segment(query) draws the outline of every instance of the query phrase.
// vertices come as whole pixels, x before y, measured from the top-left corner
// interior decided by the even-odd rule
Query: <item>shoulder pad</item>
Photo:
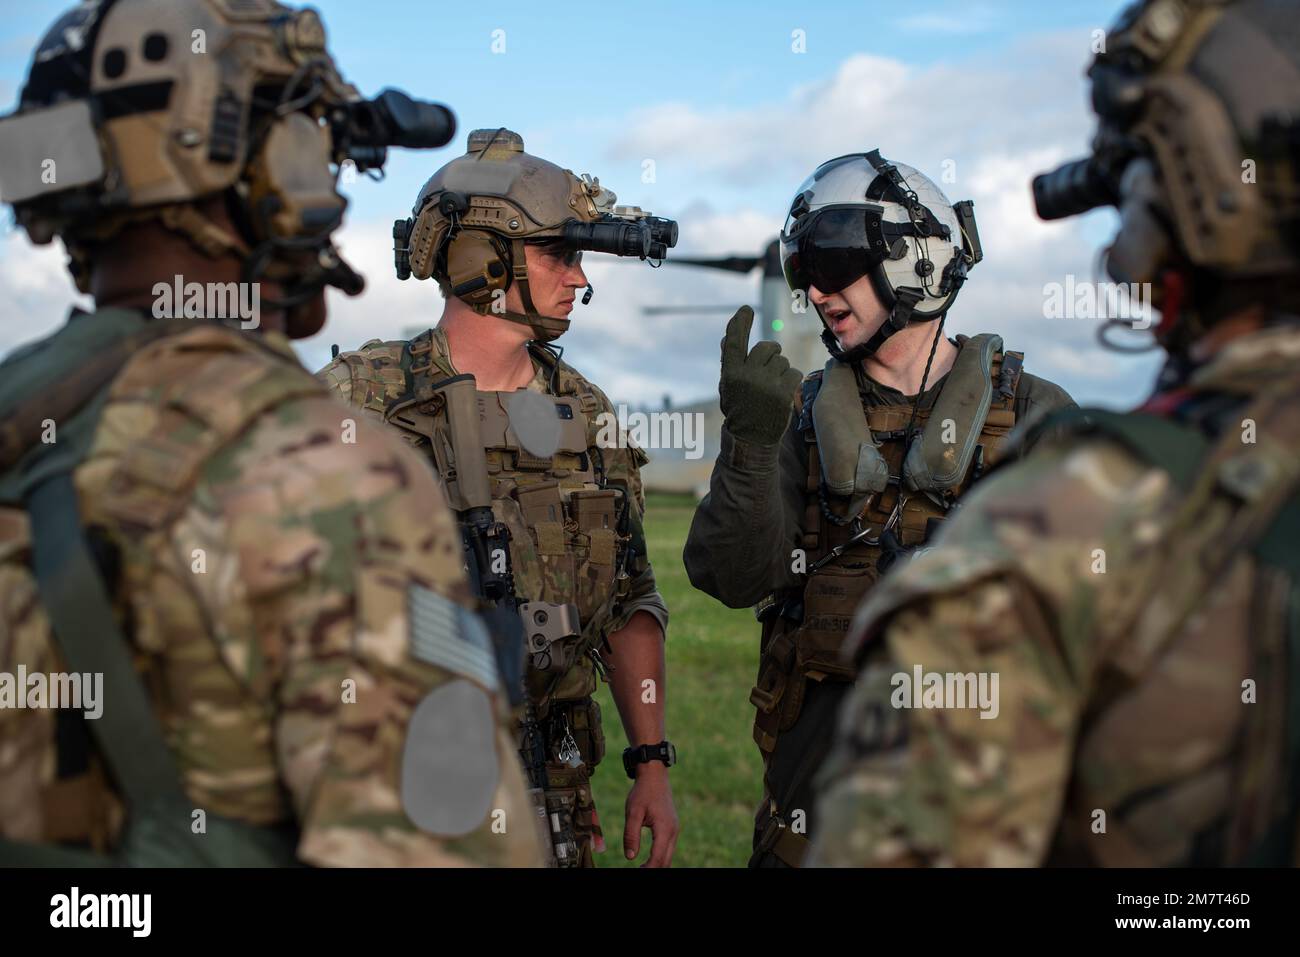
[[[583,412],[590,416],[602,411],[613,411],[613,405],[603,392],[573,367],[562,360],[555,360],[557,393],[561,394],[574,395],[579,399]]]
[[[408,372],[406,358],[407,343],[403,341],[383,341],[376,339],[363,344],[358,350],[341,353],[316,375],[351,405],[371,410],[381,415],[390,403],[408,392]]]

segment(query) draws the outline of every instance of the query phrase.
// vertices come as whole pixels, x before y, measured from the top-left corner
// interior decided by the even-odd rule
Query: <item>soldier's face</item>
[[[535,245],[527,243],[524,247],[526,260],[529,289],[533,304],[538,314],[548,318],[568,318],[573,309],[577,290],[585,287],[588,282],[581,265],[581,257],[560,244]],[[513,284],[507,292],[507,307],[513,311],[523,312],[523,303],[519,288]]]
[[[869,276],[863,276],[837,293],[825,294],[812,285],[808,290],[810,300],[817,309],[841,348],[846,351],[869,340],[888,317],[888,311],[881,302],[873,287]]]

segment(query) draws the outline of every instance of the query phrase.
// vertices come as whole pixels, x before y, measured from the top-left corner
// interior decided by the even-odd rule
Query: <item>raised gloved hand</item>
[[[722,360],[720,386],[720,403],[726,426],[733,437],[757,445],[773,446],[779,443],[789,423],[796,393],[803,376],[781,353],[779,343],[763,340],[747,351],[748,340],[754,317],[753,309],[743,305],[729,321],[722,343]]]

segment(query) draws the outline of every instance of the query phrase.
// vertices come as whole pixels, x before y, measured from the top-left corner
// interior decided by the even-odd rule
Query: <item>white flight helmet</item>
[[[821,337],[833,356],[849,363],[874,353],[887,338],[913,321],[929,321],[941,317],[950,308],[971,266],[983,259],[970,200],[953,205],[930,179],[908,165],[889,163],[876,151],[842,156],[823,163],[798,189],[781,235],[781,256],[786,279],[793,291],[815,287],[823,293],[836,293],[864,276],[870,276],[875,291],[891,314],[870,341],[845,352],[827,328]]]

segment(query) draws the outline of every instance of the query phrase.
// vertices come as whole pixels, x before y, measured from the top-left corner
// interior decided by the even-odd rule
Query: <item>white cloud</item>
[[[655,211],[681,220],[680,255],[758,254],[778,230],[793,189],[819,162],[836,155],[878,147],[888,157],[917,167],[938,180],[951,168],[955,182],[939,182],[951,199],[973,198],[986,255],[962,293],[948,324],[954,332],[998,331],[1009,348],[1025,350],[1030,371],[1055,379],[1088,401],[1132,402],[1152,379],[1153,358],[1132,359],[1105,352],[1096,343],[1094,322],[1044,319],[1043,283],[1091,277],[1102,213],[1085,222],[1043,223],[1033,213],[1029,177],[1085,150],[1092,127],[1082,75],[1088,55],[1088,36],[1081,33],[1031,37],[969,62],[918,67],[880,56],[853,55],[819,82],[790,86],[765,101],[737,108],[668,103],[643,108],[617,124],[600,117],[583,118],[587,127],[609,129],[606,158],[635,164],[650,156],[659,164],[659,186],[650,188]],[[597,291],[591,306],[576,308],[572,331],[560,340],[568,359],[619,401],[657,402],[666,391],[682,402],[715,392],[719,342],[729,311],[692,315],[644,315],[647,305],[757,305],[758,274],[744,276],[673,265],[654,270],[644,264],[591,255],[585,264]],[[443,304],[432,282],[398,282],[392,272],[391,220],[350,223],[339,237],[345,254],[370,283],[356,300],[330,293],[331,317],[323,333],[300,344],[300,354],[311,369],[326,363],[331,342],[350,349],[371,338],[392,338],[436,322]],[[0,352],[43,333],[61,322],[74,295],[57,246],[34,250],[22,237],[8,236],[0,263]],[[529,144],[541,155],[564,131],[538,129]],[[630,192],[624,201],[649,202]]]
[[[986,259],[976,268],[949,319],[949,329],[960,332],[998,331],[1010,348],[1026,351],[1029,370],[1056,380],[1089,402],[1132,403],[1151,381],[1155,359],[1118,356],[1099,347],[1095,322],[1047,320],[1043,315],[1043,283],[1091,277],[1096,253],[1096,218],[1044,224],[1035,214],[1030,187],[1031,177],[1083,152],[1093,129],[1082,73],[1090,56],[1086,34],[1066,33],[1024,38],[993,54],[963,63],[919,67],[877,56],[853,55],[822,81],[797,87],[782,97],[737,110],[668,104],[641,111],[610,147],[611,158],[663,157],[702,197],[779,182],[787,184],[768,208],[729,212],[727,247],[754,251],[777,230],[794,187],[819,163],[835,155],[879,148],[885,157],[917,167],[938,181],[951,200],[973,198]],[[684,242],[710,242],[685,227],[689,205],[681,212]],[[748,244],[733,231],[753,229]]]
[[[921,33],[939,33],[953,35],[963,35],[981,33],[990,30],[998,19],[991,9],[981,6],[963,6],[960,12],[949,14],[936,12],[915,14],[902,17],[896,20],[898,26],[907,31]]]
[[[21,228],[5,231],[0,240],[0,357],[16,346],[45,336],[64,323],[71,305],[77,304],[89,309],[89,300],[79,295],[65,266],[65,257],[61,244],[57,242],[41,247],[32,245]]]

